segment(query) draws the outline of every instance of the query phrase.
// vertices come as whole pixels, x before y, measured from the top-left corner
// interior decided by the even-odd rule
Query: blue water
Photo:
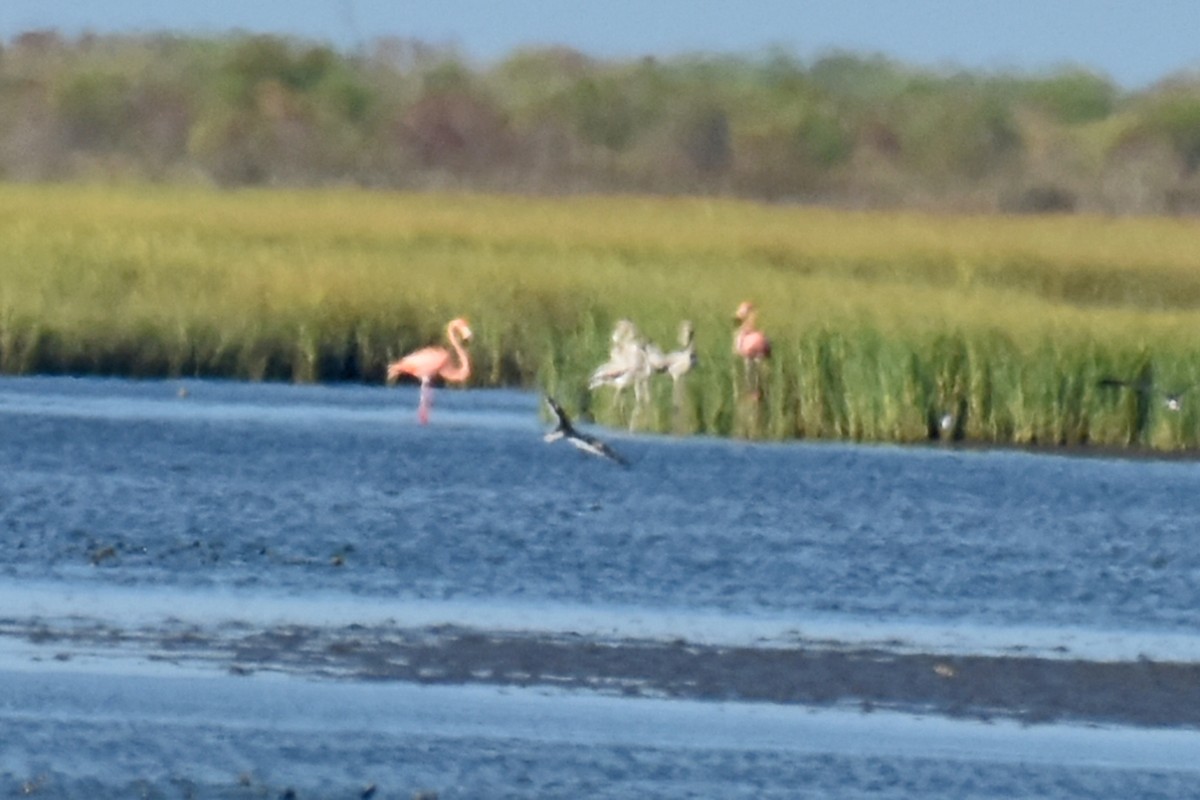
[[[821,797],[1005,798],[1020,797],[1192,797],[1199,774],[1195,734],[1172,731],[1116,731],[1060,726],[1034,728],[772,706],[619,699],[516,690],[296,682],[265,678],[256,681],[51,674],[0,674],[21,700],[1,709],[20,733],[16,748],[0,748],[0,785],[8,775],[43,781],[49,797],[277,797],[293,786],[300,797],[358,797],[362,788],[375,783],[382,797],[409,798],[422,789],[449,798],[711,797],[762,798]]]
[[[390,599],[517,601],[545,606],[628,607],[796,618],[830,618],[1198,633],[1200,598],[1200,505],[1194,502],[1200,463],[1113,460],[1024,454],[821,444],[770,444],[612,435],[607,439],[635,463],[627,471],[561,444],[545,445],[536,396],[511,392],[440,392],[432,426],[415,425],[412,390],[191,382],[187,398],[176,397],[176,384],[64,379],[0,380],[0,465],[0,532],[7,546],[0,576],[24,579],[58,578],[128,586],[242,587],[305,595],[319,590]],[[117,554],[93,566],[88,556],[108,546]]]
[[[407,615],[419,621],[578,630],[583,627],[689,638],[880,638],[972,650],[998,645],[1095,658],[1170,657],[1200,660],[1200,509],[1194,501],[1200,465],[1190,461],[1126,460],[1023,453],[805,443],[772,444],[634,435],[592,428],[632,462],[628,470],[540,438],[547,427],[534,394],[504,391],[438,391],[431,426],[417,426],[413,388],[28,378],[0,380],[0,597],[11,614],[133,614],[212,615],[253,621],[258,614],[334,614],[340,621]],[[461,721],[424,740],[409,729],[389,733],[394,752],[419,753],[442,772],[416,771],[406,790],[440,786],[440,796],[791,796],[797,781],[830,796],[1172,796],[1191,780],[1179,759],[1140,765],[1136,758],[1095,773],[1083,745],[1059,763],[1033,759],[1018,730],[1007,734],[1018,755],[998,759],[984,746],[963,760],[842,744],[794,758],[787,747],[743,747],[736,736],[658,746],[644,737],[583,745],[565,738],[559,747],[493,726],[481,731]],[[105,748],[94,741],[104,717],[38,717],[39,694],[31,689],[0,710],[0,736],[21,729],[23,745],[0,762],[0,784],[48,775],[64,796],[118,796],[143,779],[170,797],[189,779],[211,796],[253,796],[254,786],[201,780],[200,749],[163,745],[162,757],[193,765],[149,777],[136,758],[125,771],[96,766],[147,735],[130,722]],[[343,783],[296,778],[317,796],[346,791],[382,754],[373,746],[321,737],[320,725],[280,725],[278,748],[206,719],[177,734],[240,738],[279,788],[305,764],[355,764]],[[37,757],[39,741],[92,740],[91,756]],[[631,714],[663,718],[633,701],[610,700]]]

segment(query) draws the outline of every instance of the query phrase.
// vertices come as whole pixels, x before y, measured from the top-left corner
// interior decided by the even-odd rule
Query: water
[[[537,396],[505,391],[439,391],[429,427],[415,425],[415,389],[34,378],[0,380],[0,659],[11,697],[0,696],[0,780],[65,796],[126,796],[132,787],[166,796],[248,796],[293,786],[301,796],[354,795],[353,787],[378,782],[378,796],[406,796],[425,787],[443,796],[789,796],[799,784],[833,796],[1176,796],[1195,778],[1187,751],[1200,752],[1200,735],[1149,711],[1152,731],[1124,710],[1088,715],[1089,702],[1040,710],[1060,722],[1031,729],[1015,722],[1043,701],[1005,697],[985,715],[972,695],[964,719],[943,719],[961,698],[920,684],[930,672],[979,688],[1018,655],[1040,671],[1155,661],[1200,662],[1200,513],[1192,501],[1200,464],[935,449],[677,439],[596,430],[633,463],[627,469],[542,440]],[[818,705],[765,691],[766,705],[748,701],[736,675],[799,648],[843,654],[866,648],[887,651],[865,674],[873,686],[910,667],[916,684],[845,694]],[[296,702],[312,709],[348,704],[369,718],[370,743],[343,740],[322,714],[284,713]],[[179,680],[232,713],[190,714],[164,689],[141,701],[124,681],[159,687]],[[634,670],[638,662],[669,664],[680,641],[694,648],[695,687]],[[565,659],[556,675],[499,664],[510,643]],[[435,725],[389,722],[367,713],[375,702],[394,709],[435,708],[446,717]],[[487,635],[462,683],[451,658],[400,664],[471,644],[478,631]],[[600,646],[631,654],[607,673],[587,659]],[[774,740],[746,737],[744,717],[780,726]],[[291,625],[292,640],[248,643],[249,636]],[[99,691],[117,710],[89,711],[77,699]],[[572,722],[628,735],[581,739]],[[212,758],[198,742],[218,740],[239,758]],[[1092,698],[1107,691],[1099,677],[1081,679]],[[485,724],[475,714],[481,704],[505,709]],[[1065,742],[1050,759],[1041,735]],[[948,756],[945,741],[977,743]],[[554,680],[588,689],[559,695]],[[841,668],[867,669],[847,656]]]
[[[530,605],[542,610],[573,608],[741,616],[802,624],[908,623],[1194,635],[1200,606],[1200,508],[1193,501],[1200,464],[812,444],[768,445],[700,439],[607,436],[635,464],[628,471],[541,439],[536,397],[516,392],[440,392],[432,426],[415,426],[412,391],[190,382],[188,398],[177,398],[175,384],[59,379],[0,381],[1,533],[7,546],[0,572],[5,578],[98,583],[106,586],[247,589],[302,597],[323,591],[375,599]]]

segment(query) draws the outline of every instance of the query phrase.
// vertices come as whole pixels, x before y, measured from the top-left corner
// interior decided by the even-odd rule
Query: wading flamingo
[[[697,363],[694,340],[694,328],[690,321],[685,320],[681,324],[678,341],[682,348],[664,354],[654,345],[647,345],[647,353],[652,369],[657,373],[665,373],[671,377],[673,384],[672,398],[676,409],[681,405],[681,380]]]
[[[697,364],[694,341],[694,329],[691,322],[686,320],[681,323],[678,341],[682,348],[664,354],[656,347],[652,345],[647,345],[647,350],[652,367],[655,372],[662,372],[668,374],[676,384]]]
[[[633,382],[633,377],[641,355],[642,346],[639,334],[633,322],[627,319],[621,319],[617,323],[611,336],[611,344],[609,360],[594,370],[589,381],[589,389],[594,389],[604,385],[612,385],[621,391]]]
[[[635,398],[635,407],[630,419],[631,430],[634,425],[638,411],[648,398],[648,382],[653,370],[646,344],[642,340],[634,323],[623,318],[616,324],[612,337],[609,360],[595,369],[590,378],[588,388],[593,390],[606,385],[615,387],[619,407],[624,394],[626,387],[633,386]]]
[[[761,360],[770,357],[771,347],[769,340],[757,327],[757,309],[750,301],[744,301],[739,306],[735,313],[734,321],[740,325],[734,337],[734,352],[748,362]]]
[[[466,319],[456,318],[447,324],[446,335],[453,349],[453,354],[446,347],[432,346],[419,349],[389,364],[387,370],[387,378],[389,385],[405,374],[420,380],[420,400],[418,410],[418,421],[423,425],[427,424],[432,403],[433,382],[438,379],[448,382],[462,383],[468,379],[471,373],[471,365],[464,343],[471,338],[472,334]],[[457,363],[452,363],[452,355],[457,357]]]
[[[752,385],[752,372],[766,359],[771,356],[771,345],[769,340],[757,326],[757,308],[749,301],[743,301],[736,310],[734,320],[739,326],[734,335],[733,344],[733,352],[744,360],[747,385]],[[756,379],[751,387],[753,395],[758,397],[759,391]]]
[[[608,459],[624,466],[628,466],[628,462],[605,443],[590,435],[579,431],[575,428],[567,415],[554,398],[546,396],[545,401],[557,420],[556,428],[544,435],[545,442],[553,442],[563,438],[582,451]]]

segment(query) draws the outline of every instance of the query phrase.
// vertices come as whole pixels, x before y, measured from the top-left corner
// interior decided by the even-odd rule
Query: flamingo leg
[[[763,369],[763,361],[756,359],[744,359],[744,378],[743,385],[747,397],[756,402],[761,401],[763,396],[762,386],[764,382]]]
[[[673,376],[672,397],[672,426],[674,431],[678,433],[684,432],[687,428],[687,420],[684,413],[685,394],[683,376]]]
[[[432,404],[432,399],[433,389],[429,380],[422,380],[420,387],[420,399],[418,409],[418,420],[421,425],[426,425],[429,421],[429,414]]]
[[[630,431],[635,430],[637,424],[647,405],[649,392],[648,380],[648,376],[635,378],[634,387],[634,408],[629,421],[629,427]]]

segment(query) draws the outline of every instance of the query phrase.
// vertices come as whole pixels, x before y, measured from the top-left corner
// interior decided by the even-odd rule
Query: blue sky
[[[165,30],[212,33],[233,30],[282,33],[329,41],[342,46],[384,35],[410,36],[460,47],[464,53],[482,61],[496,59],[523,45],[564,44],[598,56],[670,55],[685,52],[755,53],[771,46],[784,46],[807,58],[836,49],[885,54],[916,65],[1039,71],[1069,64],[1084,66],[1109,76],[1127,88],[1140,88],[1174,72],[1200,67],[1200,0],[724,0],[491,0],[273,0],[264,3],[253,0],[103,0],[0,0],[0,35],[6,39],[23,30],[54,27],[66,33]]]

